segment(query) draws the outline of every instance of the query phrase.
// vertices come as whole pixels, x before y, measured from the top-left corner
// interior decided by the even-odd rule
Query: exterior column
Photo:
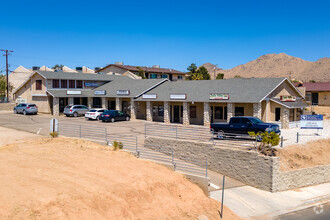
[[[258,103],[253,103],[253,117],[257,117],[257,118],[261,119],[262,111],[261,107],[261,103],[260,102]]]
[[[55,116],[59,116],[59,98],[53,97],[53,115]]]
[[[190,104],[189,106],[188,102],[183,102],[183,125],[189,125],[190,123]]]
[[[102,108],[105,109],[107,109],[106,104],[106,98],[105,97],[101,97]]]
[[[265,116],[265,122],[268,122],[269,120],[268,116],[270,107],[270,103],[269,100],[266,100],[266,105],[265,112],[266,110],[265,114],[266,118]]]
[[[147,121],[153,122],[151,121],[153,121],[152,114],[152,106],[150,101],[147,101],[146,103],[146,107],[147,115],[146,113],[147,117]]]
[[[135,120],[136,118],[136,109],[135,102],[133,98],[131,98],[130,107],[130,119]]]
[[[210,104],[208,102],[204,102],[204,126],[209,127],[210,125]]]
[[[170,124],[170,115],[169,102],[165,101],[164,104],[164,123],[166,124]]]
[[[282,129],[289,129],[289,112],[290,114],[289,108],[283,107],[282,106],[281,117]]]
[[[235,116],[235,104],[233,103],[227,103],[227,122],[229,122],[230,118]]]
[[[88,97],[88,108],[92,108],[93,104],[93,98],[92,97]]]
[[[118,97],[116,97],[116,110],[121,110],[121,105],[120,98]]]
[[[74,105],[74,101],[73,97],[68,97],[68,105]]]

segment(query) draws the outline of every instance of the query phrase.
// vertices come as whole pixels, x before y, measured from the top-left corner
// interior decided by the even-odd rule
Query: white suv
[[[85,113],[85,116],[86,120],[94,119],[95,120],[99,120],[99,118],[100,114],[101,114],[105,111],[107,110],[105,109],[91,109],[91,110]]]

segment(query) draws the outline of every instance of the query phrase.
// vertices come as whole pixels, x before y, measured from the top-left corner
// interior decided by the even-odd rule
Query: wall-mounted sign
[[[323,129],[323,115],[301,115],[300,121],[300,125],[301,129]]]
[[[229,100],[229,94],[225,93],[212,93],[211,95],[210,93],[209,99],[212,100]]]
[[[130,94],[130,90],[117,90],[117,95],[129,95]]]
[[[81,95],[81,91],[77,91],[71,90],[73,91],[67,90],[66,93],[68,95]]]
[[[93,83],[85,82],[85,87],[98,87],[98,83]]]
[[[157,94],[143,94],[142,98],[145,99],[157,99]]]
[[[296,96],[280,96],[280,101],[285,102],[295,102],[296,100]]]
[[[106,91],[104,90],[95,90],[94,93],[94,95],[106,95]]]
[[[175,100],[186,100],[187,96],[186,94],[170,94],[170,99]]]

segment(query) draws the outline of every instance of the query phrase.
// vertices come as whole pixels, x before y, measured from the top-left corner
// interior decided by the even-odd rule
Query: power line
[[[6,72],[7,88],[7,102],[9,102],[9,84],[8,69],[8,56],[9,56],[11,52],[15,52],[10,50],[5,49],[1,49],[1,51],[3,51],[6,53],[2,56],[6,56]]]

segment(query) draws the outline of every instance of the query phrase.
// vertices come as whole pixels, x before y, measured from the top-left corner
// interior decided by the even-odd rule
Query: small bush
[[[116,152],[118,149],[123,149],[123,143],[121,142],[114,141],[113,144],[113,148]]]
[[[280,141],[280,137],[274,132],[270,132],[270,133],[266,131],[262,133],[248,132],[249,135],[254,138],[261,138],[261,145],[260,143],[257,147],[258,152],[259,152],[267,156],[276,156],[276,149],[273,147],[278,145]]]
[[[54,137],[52,138],[58,137],[58,132],[52,132],[51,131],[50,136]]]
[[[118,144],[119,149],[123,149],[123,143],[121,142],[119,142],[119,146]]]

